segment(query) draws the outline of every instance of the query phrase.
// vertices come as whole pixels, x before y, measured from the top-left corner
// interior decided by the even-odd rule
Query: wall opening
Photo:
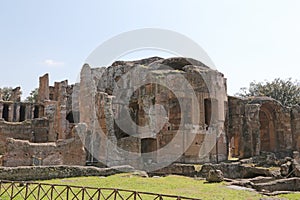
[[[39,118],[39,106],[34,106],[34,118]]]
[[[20,117],[19,122],[25,121],[26,111],[26,106],[22,105],[20,107]]]
[[[157,157],[156,159],[157,143],[157,139],[153,138],[145,138],[141,140],[141,152],[143,155],[143,161],[150,164],[150,163],[155,162],[156,162]]]
[[[2,118],[6,121],[10,121],[8,120],[9,118],[9,105],[8,104],[4,104],[3,107]]]
[[[148,153],[153,152],[157,150],[157,140],[154,138],[144,138],[146,139],[142,139],[141,142],[141,153]]]
[[[70,122],[68,123],[74,123],[74,119],[73,112],[72,111],[68,113],[66,117],[66,120]]]
[[[204,109],[205,117],[204,115],[206,128],[207,131],[209,127],[218,120],[218,101],[217,99],[207,98],[208,99],[204,99]]]
[[[205,99],[204,102],[205,116],[205,120],[206,130],[208,130],[208,126],[209,127],[211,123],[212,111],[212,104],[211,99]]]

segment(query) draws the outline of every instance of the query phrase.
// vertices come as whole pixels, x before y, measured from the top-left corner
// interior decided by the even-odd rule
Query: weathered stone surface
[[[21,100],[21,87],[17,87],[13,89],[10,97],[9,101],[16,102],[20,102]]]
[[[286,164],[282,164],[280,167],[280,170],[281,176],[285,177],[289,175],[291,171],[291,163],[284,163]]]
[[[181,175],[193,177],[196,176],[197,172],[194,165],[192,164],[183,164],[175,163],[168,166],[155,171],[150,172],[150,175],[153,176],[161,176],[174,174],[175,175]]]
[[[225,179],[224,178],[223,174],[221,170],[211,170],[208,172],[208,176],[206,177],[206,181],[209,182],[221,182]]]
[[[210,163],[204,164],[198,174],[197,174],[198,176],[206,178],[207,177],[210,170],[215,170],[217,169],[222,171],[225,178],[241,178],[241,172],[242,168],[240,163],[236,162],[237,163],[228,163],[214,164],[214,165]]]
[[[293,175],[297,177],[300,177],[300,165],[298,161],[296,160],[298,159],[293,159],[292,162],[288,161],[293,164],[291,164],[290,173],[293,172],[292,176]]]
[[[135,176],[146,178],[148,178],[149,177],[147,173],[148,172],[142,171],[137,170],[133,172],[132,175]]]
[[[278,177],[280,174],[279,168],[273,169],[258,167],[242,164],[238,162],[234,163],[230,163],[210,164],[204,164],[201,169],[199,173],[197,173],[198,176],[203,177],[207,177],[210,170],[215,170],[217,169],[222,171],[224,175],[225,178],[230,178],[234,179],[239,178],[251,178],[259,176],[274,177]]]
[[[294,148],[296,151],[300,151],[300,106],[293,106],[291,110],[291,124],[293,139],[293,144]]]
[[[49,143],[31,143],[25,140],[17,140],[9,138],[7,139],[6,148],[6,152],[2,158],[2,162],[3,166],[10,166],[14,167],[19,166],[44,165],[85,165],[86,160],[86,156],[84,148],[82,142],[77,134],[76,137],[69,139],[63,140],[59,140],[55,142]]]
[[[44,75],[39,78],[39,82],[38,97],[37,96],[38,102],[44,102],[45,100],[49,100],[49,76],[50,75],[46,74]]]
[[[0,154],[4,154],[6,151],[6,140],[9,138],[13,138],[21,140],[27,140],[31,142],[48,142],[48,121],[45,119],[33,119],[35,120],[21,122],[17,123],[6,122],[0,120]]]
[[[234,97],[229,97],[229,114],[228,123],[229,121],[228,131],[230,154],[234,157],[245,158],[261,154],[261,152],[271,152],[275,153],[277,157],[282,158],[292,155],[292,151],[299,149],[298,139],[300,123],[299,106],[295,106],[291,108],[283,107],[280,103],[273,99],[266,97],[253,97],[246,99],[241,99]]]
[[[0,167],[0,176],[2,180],[20,181],[43,180],[53,179],[60,178],[76,177],[89,176],[106,176],[113,175],[118,173],[127,172],[132,172],[135,170],[130,166],[119,166],[108,168],[87,167],[79,166],[72,166],[61,165],[57,166],[35,166],[13,167]]]
[[[255,189],[259,191],[269,192],[278,191],[300,191],[300,178],[296,177],[293,178],[283,179],[271,181],[270,182],[254,184],[253,187]]]
[[[80,94],[79,102],[80,106],[81,122],[87,124],[91,137],[98,134],[101,142],[108,139],[111,144],[109,151],[99,148],[91,151],[98,156],[97,159],[116,164],[126,164],[131,164],[138,167],[143,165],[147,167],[155,162],[171,162],[178,159],[177,154],[182,155],[180,162],[204,162],[208,160],[213,162],[227,159],[227,151],[224,124],[226,113],[225,105],[227,101],[226,88],[226,81],[224,75],[205,66],[201,62],[184,58],[161,59],[157,58],[151,58],[138,61],[117,62],[107,68],[91,68],[86,64],[81,71]],[[151,153],[166,146],[178,132],[180,128],[182,134],[192,136],[177,137],[177,145],[173,145],[173,149],[167,154],[163,153]],[[135,158],[130,158],[130,151],[138,155],[149,153],[143,159]],[[190,95],[185,95],[190,91],[196,93],[197,99],[192,99]],[[191,85],[190,89],[182,82],[181,77]],[[195,111],[193,105],[198,104],[199,111]],[[129,135],[137,136],[138,141],[132,139]],[[177,91],[176,97],[170,87]],[[179,124],[184,116],[184,124]],[[122,148],[118,150],[112,148],[116,146]],[[147,127],[154,127],[150,131]],[[123,111],[130,110],[129,114]],[[217,142],[218,148],[214,147]],[[138,162],[132,164],[133,160]]]
[[[291,178],[275,179],[271,177],[255,177],[257,178],[248,179],[244,179],[232,180],[230,184],[231,185],[235,185],[254,189],[263,194],[270,196],[282,194],[286,194],[297,191],[300,191],[300,187],[299,182],[300,184],[300,179],[295,177]]]
[[[10,101],[0,101],[0,155],[7,153],[6,138],[12,138],[22,140],[27,140],[32,143],[58,142],[58,140],[69,141],[79,134],[88,151],[87,161],[91,163],[100,161],[104,165],[132,164],[134,167],[151,169],[157,163],[163,163],[167,165],[174,161],[184,163],[200,163],[225,161],[228,157],[245,158],[253,157],[251,162],[257,163],[254,168],[245,164],[238,167],[233,164],[227,167],[236,169],[241,174],[230,175],[228,170],[223,171],[224,175],[233,177],[250,176],[270,173],[256,167],[281,166],[283,157],[292,156],[292,151],[300,151],[300,106],[284,107],[276,100],[266,97],[251,97],[244,99],[233,97],[228,97],[226,81],[223,74],[206,66],[199,61],[187,58],[171,58],[165,59],[156,57],[133,61],[116,61],[110,67],[92,68],[87,64],[83,65],[79,84],[69,85],[67,80],[55,82],[53,86],[49,86],[49,75],[45,74],[40,80],[38,103],[30,103],[20,102],[20,87],[14,88]],[[47,157],[43,162],[55,164],[60,163],[59,150]],[[78,122],[86,123],[87,127],[81,129],[83,133],[76,133],[72,131]],[[177,143],[166,153],[162,153],[158,150],[165,148],[172,141]],[[293,175],[298,174],[298,165],[292,165],[295,170]],[[185,170],[174,167],[175,172],[181,173]],[[282,173],[286,174],[287,167],[283,166]],[[73,164],[75,160],[68,160],[69,164]],[[193,93],[198,98],[191,98]],[[300,163],[299,156],[295,160]],[[190,84],[183,84],[185,80]],[[200,110],[194,109],[197,105]],[[141,81],[146,81],[142,86]],[[122,111],[128,110],[127,114]],[[274,154],[264,153],[273,152]]]

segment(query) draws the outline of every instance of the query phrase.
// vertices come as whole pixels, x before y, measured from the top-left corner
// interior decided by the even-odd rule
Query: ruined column
[[[2,118],[3,114],[3,104],[4,103],[0,102],[0,120]]]
[[[33,103],[30,108],[30,119],[34,119],[34,114],[35,106]]]
[[[49,129],[48,140],[49,142],[53,142],[57,141],[58,137],[58,136],[55,130],[55,118],[56,114],[57,106],[56,102],[50,101],[49,102],[45,102],[45,116],[48,118],[49,122]]]
[[[18,102],[22,101],[21,100],[21,88],[19,87],[17,87],[13,89],[12,92],[12,93],[10,97],[9,101]]]
[[[259,115],[260,105],[258,104],[248,104],[246,105],[245,106],[245,116],[243,130],[243,142],[244,156],[242,157],[251,157],[255,155],[259,155],[260,153],[260,128]]]
[[[15,109],[14,107],[15,111],[15,122],[19,122],[20,120],[20,104],[15,104]]]
[[[38,97],[38,102],[42,102],[46,100],[49,100],[49,76],[50,75],[46,74],[45,75],[39,78],[39,82]]]
[[[66,80],[61,82],[60,82],[58,86],[58,112],[56,113],[57,115],[57,130],[59,134],[59,139],[66,139],[67,136],[68,122],[66,119],[67,113],[67,108],[66,104],[67,100],[67,91],[68,81]]]
[[[300,151],[300,106],[293,106],[291,112],[291,126],[293,138],[293,149]]]
[[[95,106],[95,94],[96,88],[93,82],[92,73],[90,66],[86,63],[81,70],[80,79],[80,86],[79,103],[80,119],[80,123],[84,123],[88,126],[87,127],[86,135],[83,136],[85,142],[85,146],[87,150],[88,155],[94,154],[93,153],[93,147],[91,139],[94,134],[95,127],[94,126],[94,120],[96,119]],[[91,157],[87,159],[91,162],[92,158],[93,157]]]
[[[25,114],[25,119],[32,119],[33,117],[32,118],[33,114],[32,116],[33,112],[33,109],[32,111],[33,104],[28,104],[26,105]]]

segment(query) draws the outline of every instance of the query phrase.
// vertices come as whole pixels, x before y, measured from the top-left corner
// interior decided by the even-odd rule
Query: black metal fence
[[[140,192],[122,189],[102,188],[85,187],[64,185],[42,183],[30,182],[20,182],[4,181],[0,181],[0,199],[3,200],[108,200],[112,199],[117,200],[131,200],[129,199],[138,200],[178,200],[200,200],[196,198],[191,198],[172,195],[166,195],[147,192]]]

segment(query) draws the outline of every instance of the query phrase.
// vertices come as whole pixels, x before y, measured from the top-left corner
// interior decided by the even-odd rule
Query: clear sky
[[[95,48],[108,39],[123,32],[141,28],[160,28],[172,30],[185,35],[196,42],[206,51],[217,67],[228,79],[228,93],[233,94],[239,91],[240,87],[248,86],[251,81],[255,80],[260,81],[271,80],[277,77],[299,79],[300,69],[300,1],[296,0],[169,0],[153,0],[149,1],[135,0],[116,0],[106,1],[96,0],[92,1],[60,0],[43,1],[37,0],[0,1],[0,87],[9,86],[22,86],[25,97],[32,89],[38,87],[38,77],[46,73],[50,74],[51,82],[69,79],[70,84],[76,81],[82,65],[87,57]]]

